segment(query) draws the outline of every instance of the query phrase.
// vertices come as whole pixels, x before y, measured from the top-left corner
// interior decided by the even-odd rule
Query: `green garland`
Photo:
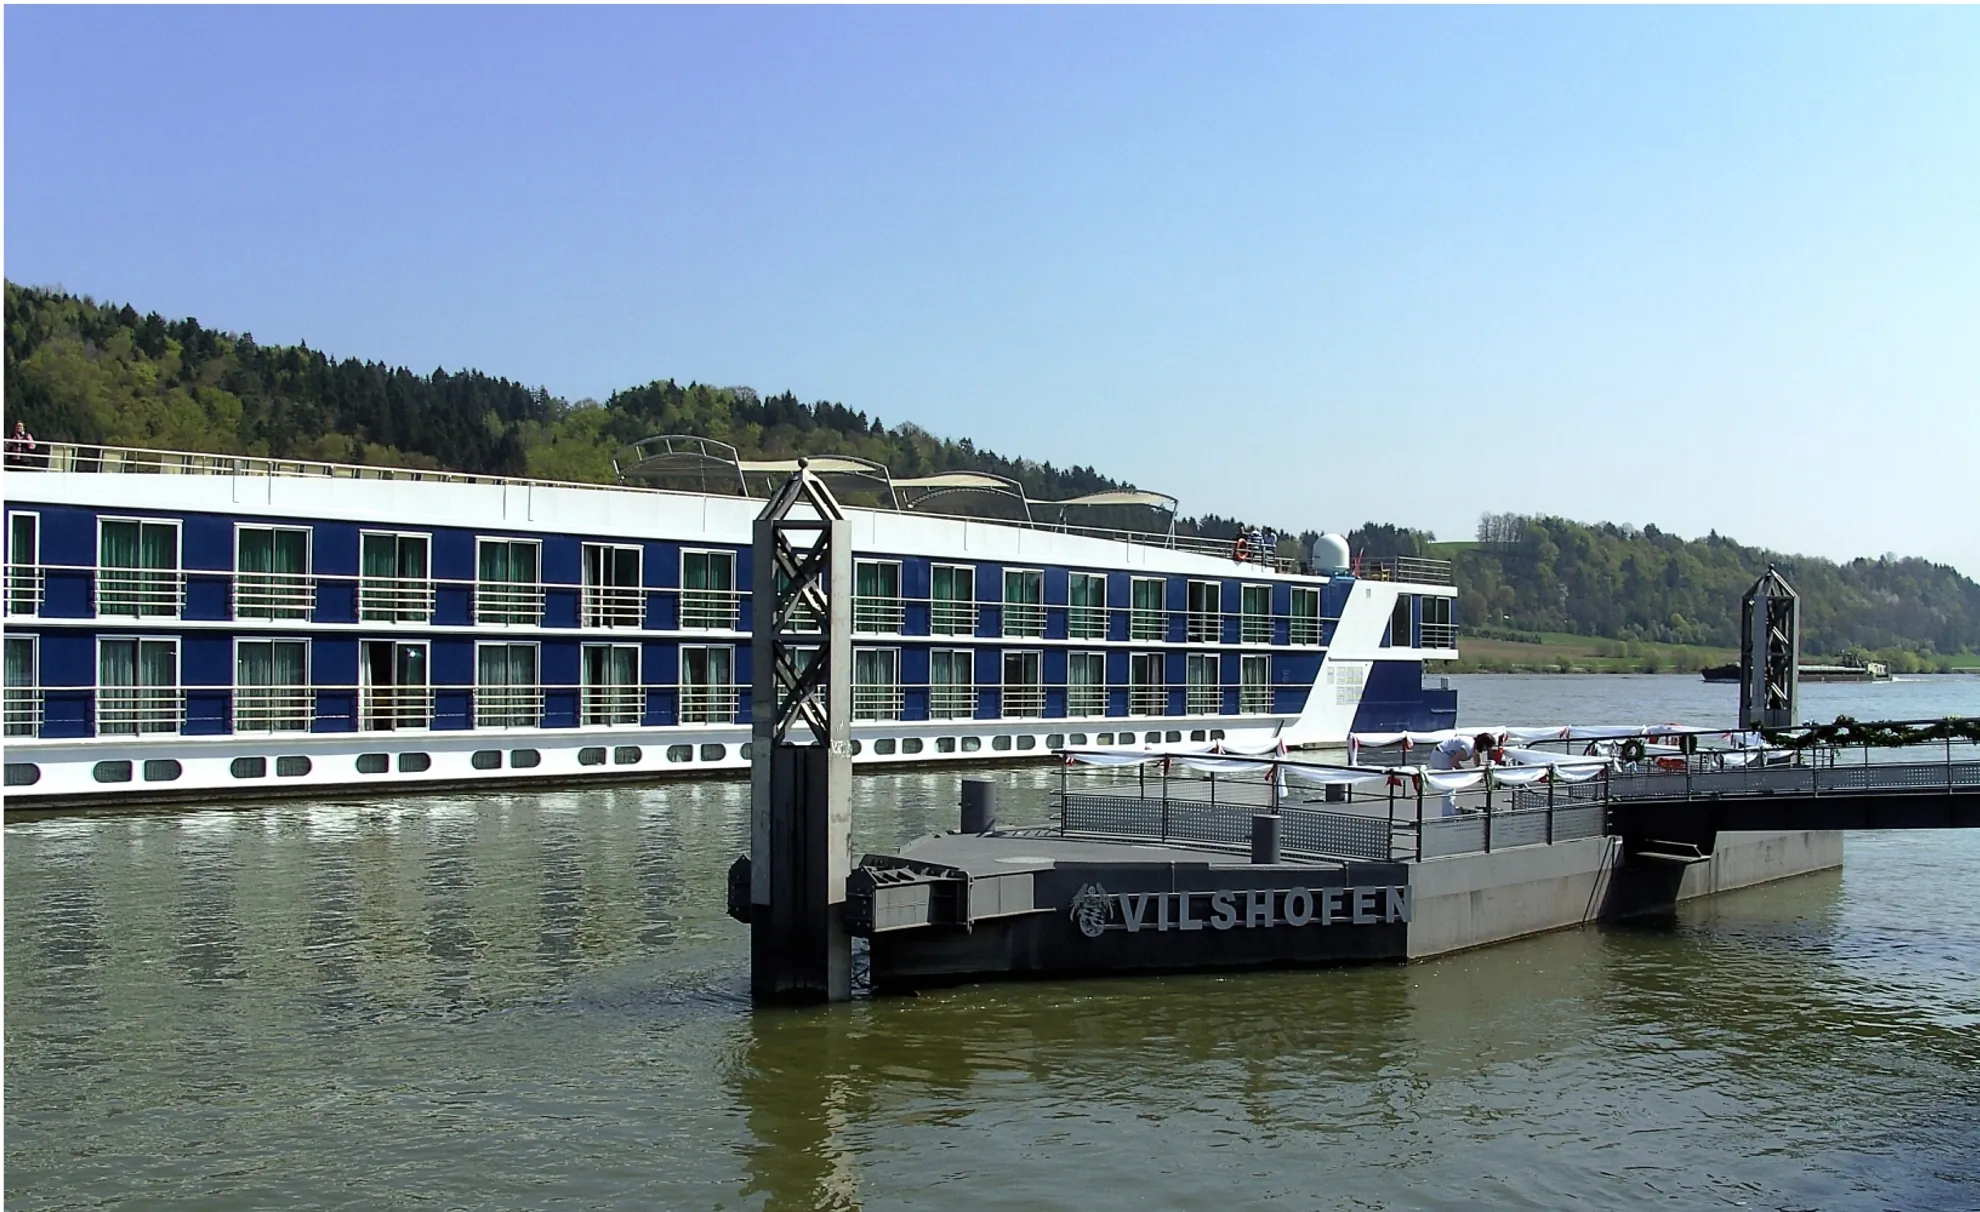
[[[1954,717],[1919,725],[1858,721],[1848,715],[1839,715],[1833,723],[1807,725],[1791,729],[1760,730],[1768,744],[1799,750],[1818,747],[1856,747],[1891,748],[1953,740],[1980,744],[1980,718]]]

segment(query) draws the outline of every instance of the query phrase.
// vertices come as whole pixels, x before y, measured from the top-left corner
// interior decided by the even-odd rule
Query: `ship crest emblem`
[[[1107,929],[1112,899],[1101,885],[1096,883],[1083,885],[1071,901],[1070,917],[1084,935],[1094,938],[1100,937]]]

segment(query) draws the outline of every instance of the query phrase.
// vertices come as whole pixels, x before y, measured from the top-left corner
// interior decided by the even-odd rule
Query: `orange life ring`
[[[1233,546],[1233,557],[1236,562],[1242,563],[1247,561],[1249,553],[1249,544],[1247,538],[1243,535],[1239,535],[1235,540]]]

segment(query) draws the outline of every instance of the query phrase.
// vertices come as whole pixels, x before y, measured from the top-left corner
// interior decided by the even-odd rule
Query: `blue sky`
[[[1182,496],[1185,507],[1327,530],[1383,519],[1468,538],[1481,511],[1515,510],[1657,525],[1829,556],[1916,554],[1980,571],[1980,9],[142,8],[9,6],[5,19],[5,274],[276,340],[427,369],[475,367],[580,399],[662,377],[794,391],[1029,457],[1080,463]]]

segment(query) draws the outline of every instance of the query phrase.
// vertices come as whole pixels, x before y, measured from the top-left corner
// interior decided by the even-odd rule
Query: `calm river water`
[[[704,782],[642,789],[294,804],[9,821],[5,829],[5,1195],[8,1208],[966,1208],[1111,1210],[1133,1208],[1980,1208],[1980,834],[1853,835],[1844,869],[1684,907],[1674,923],[1572,930],[1425,964],[1305,973],[984,986],[807,1011],[753,1012],[746,998],[745,931],[723,915],[725,868],[746,842],[746,786]],[[1464,722],[1723,722],[1733,691],[1686,677],[1458,677]],[[885,845],[954,822],[955,773],[863,776],[856,824],[866,844]],[[1902,718],[1980,712],[1980,677],[1805,689],[1803,715]],[[1016,792],[1005,816],[1039,812],[1048,771],[998,771]]]

